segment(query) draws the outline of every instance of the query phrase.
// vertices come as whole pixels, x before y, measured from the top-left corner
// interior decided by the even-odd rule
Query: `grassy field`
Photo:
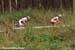
[[[11,13],[5,12],[4,14],[0,14],[0,25],[1,29],[0,27],[1,31],[2,29],[6,31],[2,33],[0,33],[0,48],[3,47],[23,47],[27,50],[75,50],[75,29],[72,28],[75,27],[75,21],[74,23],[75,19],[74,14],[73,15],[71,11],[63,11],[65,10],[61,11],[57,11],[47,10],[42,9],[38,10],[39,9],[32,9],[31,8],[21,11],[17,11],[19,12],[14,11]],[[61,18],[61,21],[59,25],[57,26],[61,25],[65,25],[63,24],[67,25],[71,25],[71,27],[63,27],[65,28],[61,27],[57,28],[56,27],[52,28],[40,29],[34,29],[29,27],[34,26],[50,25],[49,22],[49,21],[51,17],[56,15],[60,13],[63,14],[63,18]],[[27,15],[31,16],[31,21],[30,19],[29,23],[24,30],[13,30],[12,28],[14,27],[14,23],[18,23],[16,22],[23,16],[27,16]]]

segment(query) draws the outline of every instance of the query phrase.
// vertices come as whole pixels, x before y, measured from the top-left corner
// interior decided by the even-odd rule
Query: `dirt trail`
[[[64,25],[60,26],[39,26],[29,27],[32,28],[37,29],[48,28],[54,28],[65,27],[71,27],[70,25]],[[25,29],[25,27],[15,27],[12,29],[17,29],[17,30],[21,29]],[[0,32],[5,32],[2,30],[0,30]],[[75,27],[72,27],[73,28],[71,29],[75,29]]]

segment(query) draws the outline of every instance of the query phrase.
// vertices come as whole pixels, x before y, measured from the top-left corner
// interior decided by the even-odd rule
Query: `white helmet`
[[[27,16],[28,19],[30,19],[30,16]]]
[[[60,14],[57,16],[62,17],[62,15]]]

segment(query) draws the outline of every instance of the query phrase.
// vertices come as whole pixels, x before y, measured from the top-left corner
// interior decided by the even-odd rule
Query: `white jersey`
[[[24,22],[28,20],[27,17],[23,17],[25,18],[21,18],[19,21],[19,25],[22,26],[26,23]],[[25,23],[22,23],[23,22]]]
[[[51,22],[58,22],[56,21],[60,18],[57,16],[55,18],[54,16],[51,20]]]

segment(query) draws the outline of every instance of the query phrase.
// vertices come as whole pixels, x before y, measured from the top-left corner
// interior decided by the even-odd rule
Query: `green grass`
[[[4,33],[0,33],[0,48],[3,47],[25,47],[26,50],[75,50],[75,29],[73,29],[71,28],[74,27],[75,27],[75,21],[74,23],[75,19],[74,14],[73,15],[71,11],[65,11],[65,10],[62,12],[60,11],[56,12],[58,11],[46,10],[42,9],[38,10],[39,9],[32,9],[30,8],[22,11],[14,11],[10,14],[11,13],[5,12],[5,13],[0,15],[1,16],[0,19],[0,23],[1,29],[4,29],[5,31]],[[73,27],[65,27],[63,28],[64,27],[54,28],[39,29],[28,28],[31,26],[35,26],[46,25],[50,25],[49,22],[49,20],[51,17],[56,15],[60,13],[64,14],[64,16],[65,17],[61,18],[61,21],[59,25],[64,25],[62,24],[69,25],[70,25]],[[13,22],[14,22],[16,23],[19,19],[20,18],[23,16],[27,16],[27,15],[31,16],[31,18],[30,22],[27,27],[23,30],[14,30],[13,31],[12,26],[14,26]]]
[[[60,50],[61,48],[61,50],[65,49],[66,50],[70,49],[71,50],[75,49],[75,45],[74,47],[75,43],[75,35],[74,34],[75,32],[72,31],[68,28],[56,28],[42,29],[36,29],[28,28],[28,27],[23,30],[17,30],[15,31],[17,32],[13,33],[8,34],[10,33],[5,34],[7,33],[2,34],[2,36],[0,37],[2,37],[0,42],[2,45],[3,46],[8,47],[12,46],[10,47],[25,47],[26,49],[27,50],[39,50],[37,49],[42,50]]]

